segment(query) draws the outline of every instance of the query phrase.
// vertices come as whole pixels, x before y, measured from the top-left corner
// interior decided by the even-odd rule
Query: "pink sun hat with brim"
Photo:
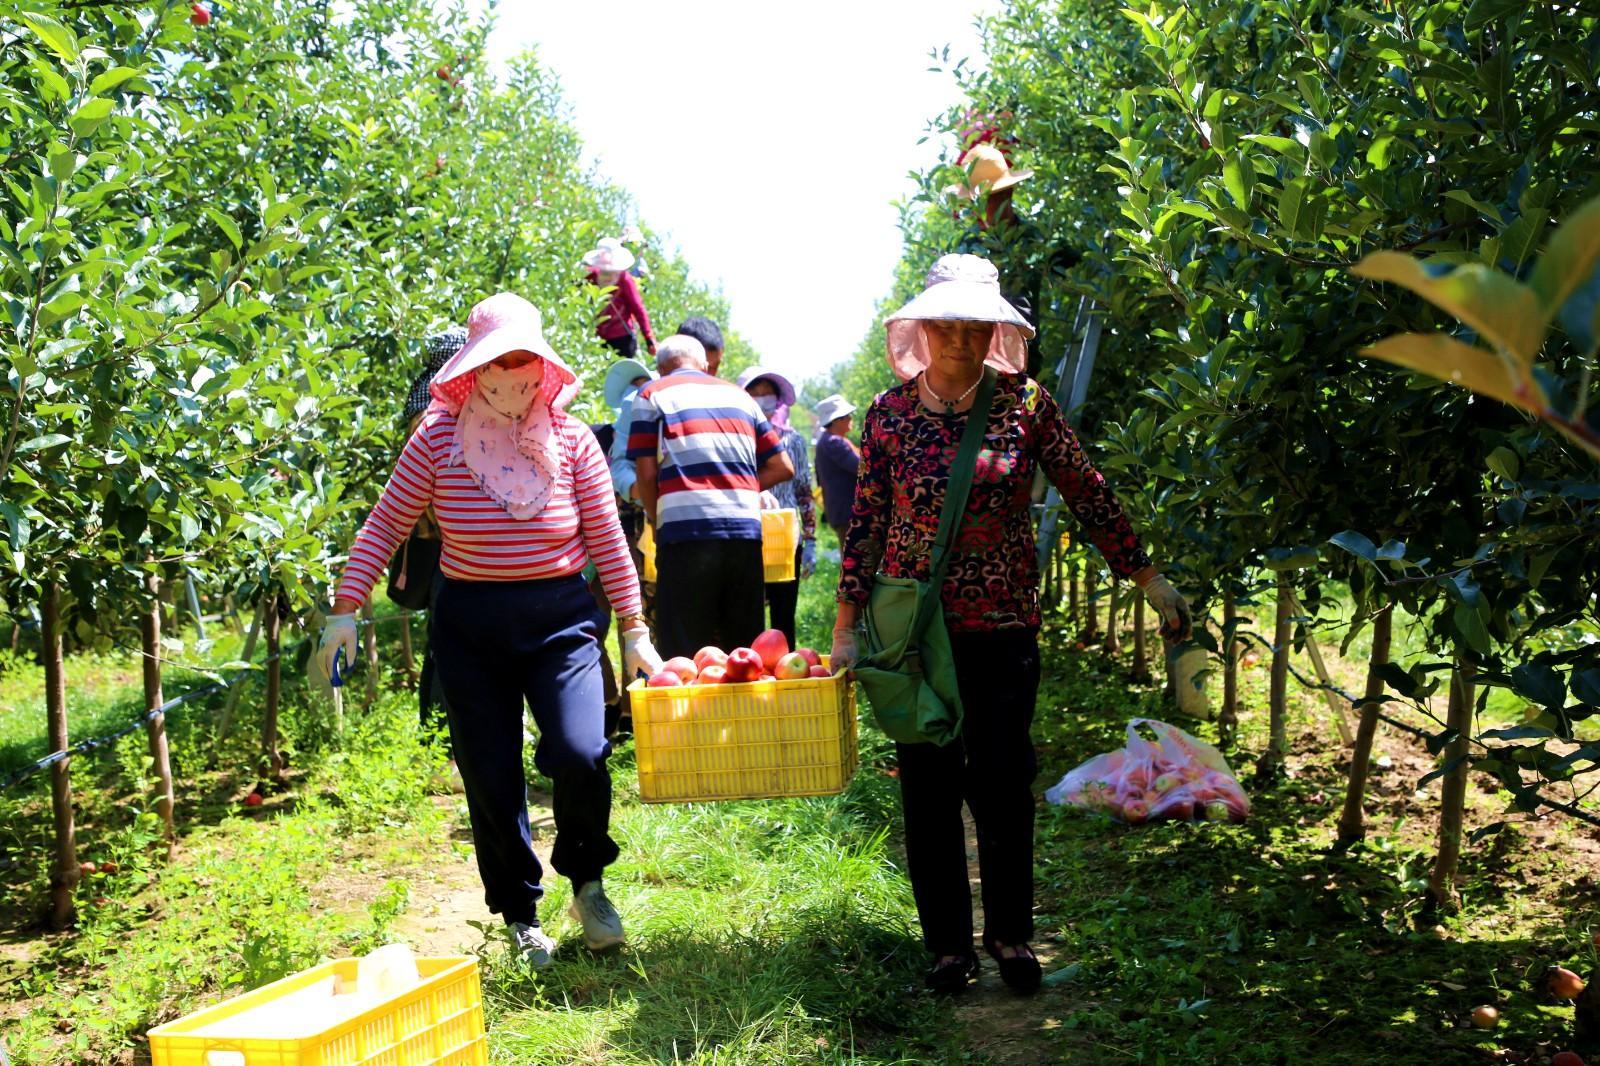
[[[473,379],[466,376],[510,352],[529,351],[544,360],[547,374],[554,372],[562,383],[552,402],[554,407],[563,408],[578,391],[580,378],[554,349],[543,333],[541,314],[537,308],[521,296],[507,291],[483,299],[470,310],[466,323],[467,340],[458,352],[445,363],[433,378],[430,391],[435,397],[458,405],[470,391]]]
[[[912,379],[929,365],[931,357],[922,323],[929,321],[993,322],[995,327],[985,362],[1003,373],[1024,373],[1027,363],[1026,341],[1035,335],[1034,327],[1002,296],[997,269],[987,259],[971,254],[950,254],[937,260],[926,275],[925,289],[886,320],[887,355],[890,366],[902,381]]]

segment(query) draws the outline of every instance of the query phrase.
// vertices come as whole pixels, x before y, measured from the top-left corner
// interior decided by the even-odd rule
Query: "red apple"
[[[1579,975],[1572,971],[1559,966],[1550,966],[1545,975],[1546,987],[1554,998],[1562,1000],[1575,999],[1584,991],[1585,983]]]
[[[684,685],[693,684],[699,672],[699,668],[694,661],[686,657],[679,656],[666,661],[663,666],[663,672],[671,672],[676,674]]]
[[[1551,1066],[1585,1066],[1584,1060],[1577,1054],[1571,1051],[1563,1051],[1557,1053],[1552,1057]]]
[[[120,868],[117,862],[108,860],[99,862],[99,871],[106,874],[116,874]]]
[[[697,669],[702,672],[709,666],[713,665],[721,667],[726,665],[728,658],[727,653],[714,646],[707,646],[700,649],[693,657],[693,661]]]
[[[712,664],[701,670],[698,676],[697,683],[701,685],[710,685],[721,684],[726,681],[726,668],[720,665]]]
[[[87,876],[96,873],[98,868],[94,862],[90,861],[80,862],[79,871],[81,876]]]
[[[246,807],[260,807],[264,801],[262,796],[258,791],[253,791],[246,796],[243,802]]]
[[[763,664],[759,655],[751,648],[737,648],[729,655],[725,666],[728,682],[748,682],[757,680],[763,672]]]
[[[650,676],[647,681],[647,687],[681,687],[684,683],[679,674],[665,668]]]
[[[1472,1023],[1475,1027],[1485,1030],[1495,1028],[1499,1020],[1499,1012],[1495,1007],[1488,1005],[1481,1005],[1472,1011]]]
[[[790,652],[788,640],[782,630],[768,629],[757,636],[749,647],[759,656],[764,668],[770,671],[774,670],[779,660]]]
[[[795,648],[795,653],[800,655],[805,658],[809,666],[815,667],[821,665],[821,656],[813,649],[806,647]]]
[[[760,682],[772,682],[776,680],[775,675],[769,673],[763,672],[757,680]]]
[[[809,678],[827,678],[832,676],[828,668],[818,665],[814,665],[809,668]]]
[[[797,653],[791,653],[781,658],[772,672],[775,677],[780,680],[788,680],[801,679],[808,677],[810,673],[811,665],[804,656]]]
[[[1131,798],[1122,804],[1121,813],[1124,820],[1130,824],[1141,824],[1147,820],[1149,813],[1147,803],[1141,798]]]
[[[436,71],[436,75],[439,79],[448,81],[451,76],[451,71],[449,66],[440,66]]]
[[[208,26],[212,19],[211,11],[204,5],[199,2],[192,4],[190,20],[192,24],[198,27]]]

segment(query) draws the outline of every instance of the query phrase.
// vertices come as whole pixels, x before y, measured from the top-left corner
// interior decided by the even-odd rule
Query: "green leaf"
[[[1249,163],[1240,155],[1230,154],[1224,161],[1223,171],[1224,181],[1230,195],[1238,207],[1246,211],[1251,207],[1250,194],[1250,186],[1246,183],[1245,168]]]
[[[185,543],[190,543],[196,540],[200,535],[201,529],[197,520],[191,515],[183,512],[179,517],[180,535]]]
[[[1456,630],[1472,650],[1482,654],[1488,654],[1491,649],[1491,641],[1482,614],[1483,608],[1470,606],[1463,603],[1456,606],[1452,615]]]
[[[205,208],[205,212],[220,228],[237,251],[242,245],[242,235],[236,223],[228,215],[216,208],[209,206]]]
[[[112,100],[104,98],[92,98],[83,103],[68,120],[71,127],[78,136],[87,136],[97,129],[114,110],[115,105]]]
[[[142,72],[135,68],[123,66],[115,66],[101,73],[90,83],[89,92],[91,96],[99,96],[133,78],[140,76]]]
[[[1492,471],[1508,481],[1515,481],[1520,470],[1520,460],[1515,451],[1505,446],[1501,446],[1494,449],[1485,462]]]
[[[17,447],[16,452],[21,453],[31,452],[66,444],[72,440],[69,436],[58,433],[53,433],[35,437],[24,442]]]
[[[1353,269],[1359,277],[1400,284],[1464,322],[1480,334],[1518,357],[1529,366],[1542,346],[1549,317],[1543,313],[1534,290],[1508,276],[1481,264],[1428,264],[1405,254],[1385,251],[1369,255]]]
[[[1542,663],[1526,663],[1513,668],[1510,674],[1515,691],[1532,701],[1553,710],[1559,709],[1564,705],[1566,697],[1566,686],[1560,675],[1552,666]]]
[[[1278,199],[1278,213],[1281,226],[1293,238],[1300,239],[1302,231],[1306,197],[1313,180],[1304,176],[1292,180],[1286,184]]]
[[[78,40],[74,31],[56,19],[46,15],[30,12],[17,12],[16,17],[38,36],[55,54],[67,63],[75,63],[81,54]]]
[[[1375,561],[1377,557],[1377,548],[1371,539],[1358,532],[1350,530],[1345,530],[1329,538],[1329,542],[1368,561]]]
[[[1522,215],[1504,230],[1500,237],[1498,261],[1507,264],[1509,270],[1519,271],[1523,264],[1533,257],[1547,225],[1543,214],[1530,214]]]
[[[1405,557],[1406,545],[1401,541],[1393,539],[1387,541],[1376,550],[1376,558],[1383,560],[1398,561]]]
[[[1363,355],[1377,358],[1430,375],[1534,413],[1541,414],[1547,409],[1547,401],[1540,386],[1530,373],[1525,372],[1520,381],[1513,376],[1513,370],[1496,354],[1463,343],[1443,334],[1402,334],[1387,338],[1362,351]]]
[[[58,183],[64,183],[70,179],[77,166],[77,156],[74,150],[60,142],[51,145],[48,151],[48,168],[51,175]]]
[[[1567,219],[1554,234],[1529,279],[1529,285],[1543,308],[1547,319],[1552,318],[1571,294],[1591,278],[1600,264],[1600,197],[1588,203]]]

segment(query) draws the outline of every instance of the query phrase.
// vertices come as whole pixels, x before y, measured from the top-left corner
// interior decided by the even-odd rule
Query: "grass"
[[[1052,969],[1047,988],[1027,1002],[987,986],[952,1004],[917,992],[924,961],[898,845],[898,800],[887,743],[868,728],[860,773],[841,797],[695,806],[638,803],[631,748],[624,743],[612,764],[617,796],[613,830],[624,852],[606,879],[630,932],[626,951],[597,959],[574,944],[564,883],[552,878],[543,912],[563,943],[554,968],[533,976],[512,965],[495,928],[483,927],[484,981],[494,1063],[1261,1063],[1476,1062],[1492,1051],[1525,1063],[1563,1047],[1571,1009],[1539,1000],[1530,985],[1547,963],[1593,969],[1589,935],[1600,922],[1600,845],[1570,820],[1516,818],[1502,834],[1468,849],[1462,872],[1464,910],[1441,925],[1417,903],[1432,850],[1438,786],[1415,787],[1434,761],[1419,747],[1386,731],[1380,741],[1391,768],[1374,775],[1368,843],[1341,857],[1328,853],[1345,770],[1315,694],[1296,691],[1289,776],[1253,793],[1249,823],[1125,827],[1078,811],[1041,806],[1037,831],[1038,941]],[[359,952],[398,934],[444,866],[461,873],[466,836],[461,805],[430,801],[426,786],[439,752],[417,731],[411,695],[394,689],[335,737],[325,703],[290,672],[282,721],[294,779],[252,812],[238,802],[256,784],[253,739],[259,707],[252,691],[233,739],[218,740],[207,705],[171,723],[183,837],[174,863],[157,861],[142,735],[74,761],[83,857],[117,867],[84,882],[80,927],[65,937],[40,932],[50,834],[44,775],[0,796],[0,1029],[16,1062],[139,1063],[145,1028],[329,956]],[[1043,789],[1084,758],[1119,745],[1128,716],[1163,713],[1159,691],[1134,685],[1096,649],[1075,652],[1066,626],[1050,626],[1036,731]],[[73,660],[79,687],[137,707],[137,663],[105,656]],[[825,648],[832,622],[832,565],[802,587],[800,639]],[[1266,669],[1244,672],[1244,733],[1233,763],[1244,771],[1264,742]],[[1502,818],[1505,796],[1484,780],[1470,791],[1470,826]],[[1497,1003],[1506,1021],[1492,1034],[1463,1027],[1476,1004]],[[0,721],[35,721],[33,709],[4,704]]]

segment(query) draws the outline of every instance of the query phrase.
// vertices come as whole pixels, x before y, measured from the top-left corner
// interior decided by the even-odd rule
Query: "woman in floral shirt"
[[[861,440],[861,467],[843,553],[832,663],[850,666],[858,658],[856,625],[877,574],[926,580],[952,462],[986,362],[1000,371],[970,494],[941,591],[964,712],[963,734],[946,746],[897,744],[909,871],[927,946],[935,959],[926,982],[934,991],[957,992],[977,973],[961,806],[965,799],[976,823],[985,920],[983,943],[1008,985],[1022,992],[1037,988],[1041,969],[1031,950],[1035,751],[1029,734],[1039,679],[1039,586],[1029,497],[1036,470],[1045,472],[1116,575],[1138,582],[1164,620],[1163,633],[1180,640],[1188,635],[1188,607],[1151,563],[1105,479],[1094,469],[1051,395],[1023,372],[1030,326],[1000,295],[997,271],[981,257],[952,254],[934,264],[925,291],[888,321],[888,354],[902,384],[880,394],[867,413]]]

